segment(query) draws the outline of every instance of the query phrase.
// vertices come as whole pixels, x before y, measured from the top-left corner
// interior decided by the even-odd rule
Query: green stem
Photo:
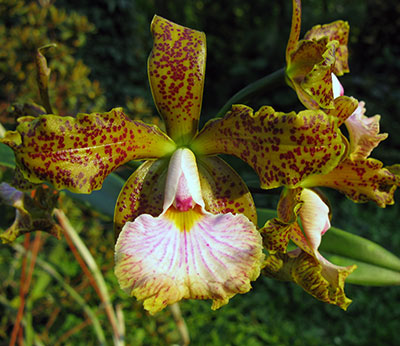
[[[104,333],[99,321],[96,315],[90,307],[86,304],[85,299],[81,297],[77,291],[67,283],[64,279],[51,265],[37,257],[36,261],[39,267],[40,267],[57,281],[72,298],[82,307],[86,314],[90,319],[94,328],[97,338],[99,345],[106,345],[106,341]],[[31,257],[31,253],[26,251],[22,245],[18,244],[14,244],[14,249],[18,252],[24,254],[28,254],[28,257]]]
[[[255,96],[261,93],[265,93],[271,89],[276,88],[285,84],[285,67],[278,70],[250,84],[232,96],[218,112],[217,114],[220,116],[224,116],[231,108],[232,104],[238,104],[245,103],[252,99]]]
[[[124,346],[124,335],[120,333],[125,329],[118,326],[117,317],[112,305],[111,301],[104,278],[92,255],[84,243],[63,212],[56,208],[54,212],[62,228],[66,232],[81,255],[89,268],[93,274],[95,280],[100,293],[100,298],[104,305],[106,313],[112,327],[114,344],[120,346]]]
[[[175,303],[169,306],[179,332],[181,337],[181,345],[185,346],[190,344],[190,337],[188,329],[185,321],[182,315],[179,305],[179,303]]]

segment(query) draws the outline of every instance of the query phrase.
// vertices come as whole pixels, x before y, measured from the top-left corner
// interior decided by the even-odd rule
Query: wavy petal
[[[266,261],[266,265],[263,270],[262,274],[279,280],[292,281],[296,283],[312,296],[326,303],[337,305],[344,310],[346,310],[351,301],[345,294],[344,289],[345,279],[356,269],[356,265],[345,267],[340,267],[333,264],[320,256],[318,261],[312,256],[305,252],[294,251],[291,253],[285,254],[279,253],[270,255]]]
[[[324,172],[328,172],[336,166],[345,150],[345,146],[338,131],[335,118],[327,116],[323,111],[303,111],[297,114],[293,112],[287,114],[275,111],[270,107],[262,107],[255,115],[251,108],[241,105],[234,105],[224,118],[215,119],[207,123],[203,129],[191,144],[191,148],[198,154],[209,155],[225,153],[235,155],[250,165],[260,177],[261,187],[266,189],[278,187],[283,185],[293,187],[299,185],[307,176]]]
[[[332,41],[327,43],[324,51],[322,55],[322,60],[313,66],[312,70],[308,72],[301,84],[301,86],[313,100],[322,108],[334,108],[333,103],[334,99],[332,81],[332,74],[335,61],[336,42]]]
[[[302,40],[298,42],[298,46],[295,52],[292,53],[290,61],[288,62],[286,71],[289,78],[296,84],[300,84],[304,80],[308,73],[310,73],[316,64],[320,63],[323,59],[323,55],[326,50],[327,40],[317,41]]]
[[[211,157],[198,157],[198,165],[202,194],[205,204],[205,209],[213,214],[224,213],[243,214],[257,226],[257,215],[256,210],[252,196],[246,185],[241,178],[227,163],[217,156]]]
[[[281,254],[271,255],[267,260],[267,265],[263,270],[263,274],[272,277],[280,279],[293,281],[303,288],[307,293],[324,302],[336,305],[346,310],[351,301],[345,294],[344,289],[345,278],[355,270],[357,266],[340,267],[333,264],[328,261],[321,256],[317,260],[312,256],[305,252],[301,252],[293,255],[287,254]]]
[[[26,117],[18,127],[16,132],[8,132],[2,142],[8,145],[14,150],[17,164],[26,179],[34,183],[49,181],[58,189],[66,188],[71,191],[81,193],[89,193],[93,190],[100,189],[105,177],[119,166],[133,159],[156,158],[170,154],[176,147],[175,143],[155,126],[151,126],[139,121],[133,121],[126,117],[121,109],[117,108],[105,113],[78,114],[76,118],[51,115],[43,115],[38,118]]]
[[[323,175],[315,175],[309,178],[303,183],[303,187],[322,186],[333,188],[340,191],[353,201],[360,202],[375,201],[381,208],[394,203],[393,196],[395,190],[400,184],[400,177],[389,170],[383,167],[383,162],[370,158],[356,160],[346,159],[333,170],[327,174]]]
[[[309,109],[328,108],[333,108],[333,99],[332,76],[335,60],[335,54],[337,43],[336,41],[328,42],[326,38],[318,41],[304,40],[299,41],[298,46],[296,51],[292,53],[290,60],[287,65],[286,73],[301,102]]]
[[[180,144],[184,144],[193,137],[197,130],[201,107],[205,74],[206,52],[206,41],[204,33],[181,26],[156,15],[152,21],[151,28],[154,41],[154,45],[148,61],[148,71],[150,84],[155,104],[166,123],[167,131],[170,137]]]
[[[335,53],[335,63],[333,72],[338,76],[340,76],[349,71],[348,60],[348,48],[347,48],[349,32],[349,24],[345,21],[339,20],[328,24],[315,26],[305,34],[304,39],[309,40],[318,40],[322,38],[327,37],[329,41],[338,41],[339,45]]]
[[[114,217],[114,230],[116,240],[123,227],[128,221],[132,221],[142,214],[149,214],[153,216],[157,216],[161,214],[163,210],[165,184],[167,175],[168,163],[168,159],[159,159],[157,160],[150,160],[143,163],[128,179],[124,185],[120,193],[116,203]]]
[[[225,304],[237,293],[245,293],[251,289],[250,282],[258,278],[263,257],[260,235],[253,224],[243,215],[222,214],[214,215],[202,212],[199,207],[182,212],[172,207],[164,214],[155,218],[149,215],[141,215],[133,222],[128,222],[124,227],[117,241],[115,256],[116,264],[115,273],[122,288],[139,300],[144,300],[144,308],[152,314],[161,310],[166,306],[182,299],[213,299],[212,309],[216,309]]]
[[[388,134],[384,133],[379,133],[379,126],[380,116],[376,115],[372,117],[368,117],[364,115],[366,110],[364,102],[360,102],[358,107],[346,121],[345,123],[349,133],[350,141],[350,159],[363,159],[367,158],[375,147],[377,147],[380,142],[388,137]]]
[[[296,50],[299,39],[301,27],[301,0],[293,0],[292,3],[293,8],[292,13],[292,18],[290,35],[286,49],[286,62],[289,63],[291,54]]]

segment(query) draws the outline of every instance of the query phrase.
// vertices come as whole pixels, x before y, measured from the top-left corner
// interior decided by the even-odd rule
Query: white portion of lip
[[[309,242],[313,250],[316,251],[321,243],[321,238],[324,233],[330,228],[329,211],[328,207],[322,200],[318,194],[313,191],[309,189],[304,189],[301,195],[301,199],[303,202],[299,212],[300,219],[307,239]]]
[[[194,203],[204,208],[205,204],[201,192],[200,180],[195,156],[194,156],[193,152],[186,148],[175,150],[170,160],[166,182],[164,199],[163,212],[165,212],[175,201],[177,195],[178,193],[182,199],[185,196],[193,198]]]
[[[117,241],[115,256],[115,273],[122,288],[131,295],[144,302],[144,308],[154,313],[182,299],[213,299],[213,308],[217,308],[227,303],[230,298],[238,293],[246,293],[251,287],[250,282],[258,277],[263,259],[261,236],[253,224],[244,215],[222,214],[215,215],[202,213],[198,210],[193,209],[188,212],[174,211],[176,219],[167,212],[157,217],[145,214],[141,215],[133,222],[126,223]],[[185,224],[190,225],[190,229],[186,229]],[[186,221],[183,214],[189,215]]]
[[[343,96],[344,94],[344,89],[337,77],[334,73],[331,73],[332,79],[332,83],[333,95],[334,99],[340,96]]]

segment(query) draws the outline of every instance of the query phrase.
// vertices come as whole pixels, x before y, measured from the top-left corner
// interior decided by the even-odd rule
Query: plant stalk
[[[233,104],[239,104],[246,103],[254,97],[261,93],[265,93],[271,90],[271,89],[279,87],[285,84],[285,67],[278,70],[250,84],[233,95],[218,112],[217,115],[221,117],[225,115],[231,108]]]

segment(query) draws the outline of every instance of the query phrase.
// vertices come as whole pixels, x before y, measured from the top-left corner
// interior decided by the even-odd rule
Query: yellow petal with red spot
[[[205,204],[205,209],[213,214],[224,213],[243,214],[257,226],[257,215],[256,210],[252,196],[246,185],[238,174],[223,160],[215,155],[211,157],[198,157],[198,166],[202,193]]]
[[[297,227],[297,224],[287,223],[283,221],[278,218],[271,219],[273,220],[268,220],[264,226],[260,230],[263,240],[263,244],[266,250],[270,253],[274,253],[278,252],[282,253],[286,253],[290,238],[293,231],[293,227]]]
[[[355,160],[347,159],[342,162],[333,170],[327,174],[323,175],[315,175],[306,179],[303,185],[304,187],[311,186],[323,186],[333,188],[340,191],[353,201],[360,202],[375,201],[381,208],[394,203],[393,196],[395,190],[400,184],[400,177],[392,172],[388,169],[384,168],[382,162],[375,159],[370,158],[368,159],[359,159]]]
[[[335,53],[337,46],[337,41],[327,42],[321,55],[321,62],[316,63],[300,83],[301,88],[308,94],[310,98],[323,108],[334,108],[333,101],[334,97],[333,93],[332,78],[332,74],[335,61]],[[312,41],[316,45],[325,44],[325,39],[321,43]],[[305,104],[306,108],[309,104]]]
[[[336,41],[330,42],[325,38],[318,41],[304,40],[299,41],[297,50],[292,53],[287,64],[286,73],[291,86],[296,92],[300,100],[308,109],[329,108],[333,108],[333,98],[332,77],[333,67],[335,60]]]
[[[159,112],[165,120],[168,135],[180,144],[186,144],[194,135],[197,131],[201,107],[205,73],[206,53],[206,41],[204,33],[181,26],[156,15],[151,25],[154,42],[153,48],[148,61],[148,70],[149,80],[154,100]]]
[[[327,37],[329,41],[336,41],[339,43],[337,48],[335,52],[335,61],[333,73],[338,76],[340,76],[349,71],[348,60],[348,48],[349,24],[345,21],[339,20],[328,24],[315,26],[305,34],[304,39],[309,40],[318,40],[322,38]]]
[[[169,154],[175,150],[176,146],[174,142],[156,127],[137,121],[130,120],[119,107],[106,113],[78,114],[76,118],[51,115],[44,115],[37,118],[24,118],[18,127],[16,132],[8,132],[2,142],[8,145],[14,150],[17,164],[26,179],[34,183],[49,181],[58,189],[68,189],[74,192],[87,193],[101,188],[103,182],[107,175],[121,165],[133,159],[156,158]]]
[[[245,293],[251,289],[250,281],[255,280],[259,275],[264,256],[262,252],[261,238],[253,223],[243,215],[222,214],[214,215],[203,212],[199,206],[184,212],[176,210],[173,206],[157,218],[146,214],[141,215],[132,222],[127,223],[120,234],[116,246],[115,259],[116,263],[115,272],[121,287],[129,294],[144,302],[144,308],[152,314],[182,299],[213,299],[212,309],[216,309],[225,304],[237,293]]]
[[[326,114],[330,115],[338,119],[338,126],[342,125],[354,112],[357,108],[358,104],[358,102],[355,98],[346,96],[340,96],[334,99],[334,108],[332,109],[326,109],[324,110]]]
[[[341,267],[334,265],[325,259],[318,251],[322,236],[330,226],[329,215],[329,209],[318,194],[311,190],[299,188],[297,189],[283,191],[278,206],[278,217],[268,221],[260,231],[262,235],[264,245],[270,255],[267,259],[262,274],[281,280],[292,281],[298,284],[308,293],[325,302],[338,305],[345,310],[351,301],[344,295],[344,280],[357,266]],[[286,251],[290,240],[299,247],[292,251]],[[298,215],[301,221],[302,230],[297,220]]]
[[[262,107],[255,115],[251,108],[241,105],[234,105],[224,118],[216,119],[208,122],[191,144],[191,148],[198,154],[204,155],[223,154],[231,154],[238,157],[250,165],[259,176],[262,188],[268,189],[283,186],[296,187],[308,176],[331,171],[337,165],[345,149],[340,133],[337,127],[337,120],[328,116],[323,111],[303,111],[299,113],[283,113],[274,111],[272,107]]]
[[[114,217],[114,229],[116,240],[123,227],[128,221],[132,221],[142,214],[149,214],[153,216],[159,216],[163,210],[165,184],[166,180],[168,164],[168,159],[150,160],[146,161],[131,175],[125,183],[120,193],[116,203]]]
[[[345,278],[356,269],[356,265],[345,267],[340,267],[331,263],[319,255],[317,259],[305,252],[293,251],[293,253],[284,254],[280,253],[270,255],[266,261],[266,266],[262,272],[264,275],[282,280],[293,281],[303,288],[307,293],[324,302],[336,305],[346,310],[351,301],[345,294],[344,289]]]

